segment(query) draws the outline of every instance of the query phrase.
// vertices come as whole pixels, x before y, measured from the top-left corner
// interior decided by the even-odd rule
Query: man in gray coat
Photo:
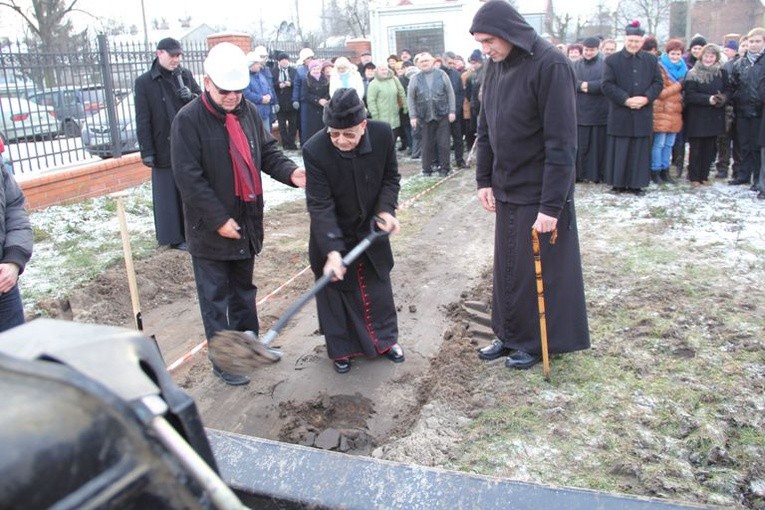
[[[422,171],[425,176],[436,172],[443,176],[448,175],[450,168],[450,124],[456,120],[455,107],[455,94],[450,80],[447,74],[434,66],[434,58],[429,52],[422,52],[415,57],[416,64],[421,72],[411,78],[407,91],[410,122],[413,129],[420,128],[421,134],[422,160]]]

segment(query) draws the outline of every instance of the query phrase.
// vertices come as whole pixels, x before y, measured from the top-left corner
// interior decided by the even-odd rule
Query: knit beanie
[[[344,129],[356,126],[366,119],[366,110],[362,101],[354,88],[339,88],[334,94],[324,108],[323,121],[326,126],[337,129]]]
[[[689,48],[691,48],[695,46],[702,46],[702,47],[707,45],[707,41],[706,40],[703,36],[699,35],[698,35],[694,37],[693,37],[689,46]]]
[[[481,51],[482,50],[476,49],[471,53],[468,59],[469,62],[482,62],[483,60],[483,55]]]

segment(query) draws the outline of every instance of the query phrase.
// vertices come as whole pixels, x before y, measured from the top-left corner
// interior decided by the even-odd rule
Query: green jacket
[[[399,104],[403,105],[403,111],[407,113],[406,102],[406,94],[398,78],[389,73],[387,77],[383,78],[377,73],[375,73],[375,79],[369,84],[367,92],[367,106],[372,119],[388,122],[393,130],[400,127],[400,120],[399,113],[401,109]]]

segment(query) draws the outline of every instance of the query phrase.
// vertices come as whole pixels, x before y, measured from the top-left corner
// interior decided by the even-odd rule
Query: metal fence
[[[136,78],[148,70],[155,55],[155,43],[147,49],[143,43],[111,43],[105,35],[100,35],[90,47],[70,52],[39,52],[17,43],[0,49],[0,134],[7,147],[3,158],[11,160],[14,173],[21,174],[66,167],[102,158],[117,157],[139,150],[135,129],[133,87]],[[203,63],[207,53],[207,42],[183,42],[183,66],[190,69],[198,83],[202,85]],[[286,52],[294,63],[303,44],[296,42],[281,42],[278,47],[253,41],[252,45],[264,44],[273,60],[278,52]],[[344,47],[315,49],[316,57],[327,59],[342,55],[350,56]]]

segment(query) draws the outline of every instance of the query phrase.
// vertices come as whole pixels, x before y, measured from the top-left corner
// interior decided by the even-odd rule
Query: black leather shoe
[[[346,373],[350,371],[351,365],[350,359],[339,359],[333,361],[333,366],[336,372],[342,374]]]
[[[503,356],[507,356],[513,350],[504,346],[502,340],[498,339],[494,339],[491,344],[485,347],[481,348],[478,352],[478,356],[480,359],[490,361],[499,358]]]
[[[250,383],[250,378],[246,376],[233,374],[222,370],[220,368],[213,364],[213,374],[223,380],[227,384],[233,386],[239,386],[246,385]]]
[[[765,191],[760,191],[757,196],[756,198],[761,200],[765,199]]]
[[[750,185],[750,180],[733,179],[728,181],[729,186],[730,185]]]
[[[179,243],[173,244],[172,243],[171,248],[183,251],[188,251],[188,244],[184,241]]]
[[[759,191],[759,187],[758,184],[752,184],[749,189],[751,191]]]
[[[507,368],[520,369],[528,369],[530,368],[542,360],[542,356],[540,355],[531,354],[520,351],[516,351],[515,353],[507,357],[505,361],[505,365]]]
[[[385,353],[386,357],[395,363],[399,363],[404,362],[405,358],[403,350],[400,345],[396,343]]]

